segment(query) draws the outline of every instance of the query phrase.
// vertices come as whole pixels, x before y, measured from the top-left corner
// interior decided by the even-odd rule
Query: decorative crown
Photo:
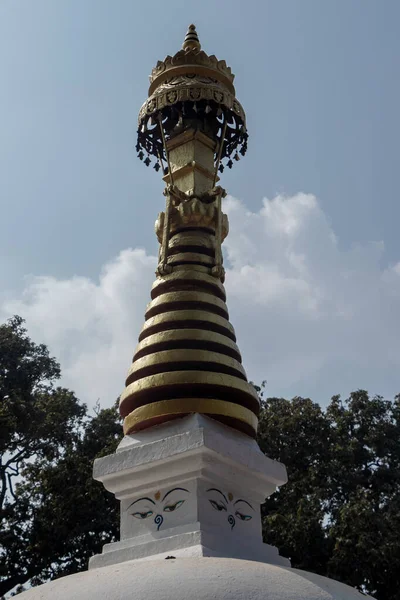
[[[156,65],[153,69],[149,78],[151,84],[149,90],[150,95],[159,83],[168,78],[170,70],[180,67],[189,67],[189,73],[192,68],[201,68],[204,74],[207,68],[210,75],[222,80],[226,84],[230,85],[234,93],[233,83],[235,76],[227,65],[225,60],[218,60],[215,55],[208,55],[203,50],[191,49],[185,50],[181,49],[173,56],[168,55],[163,61],[158,61]],[[157,79],[164,73],[162,80],[160,81]]]
[[[138,142],[136,147],[139,157],[149,167],[152,155],[159,161],[154,165],[157,171],[166,157],[163,136],[167,141],[187,128],[201,128],[203,132],[217,142],[216,149],[222,143],[221,160],[227,159],[226,164],[230,169],[233,165],[232,157],[239,161],[239,151],[243,156],[247,149],[247,130],[244,110],[235,96],[234,76],[224,60],[218,60],[215,55],[209,55],[202,50],[195,26],[190,24],[181,49],[173,56],[167,56],[163,61],[159,61],[152,71],[150,77],[149,97],[140,109],[139,115]],[[220,172],[225,167],[220,163]]]
[[[161,83],[174,74],[170,72],[179,70],[179,74],[182,74],[182,67],[184,67],[186,72],[197,72],[205,75],[207,74],[227,85],[231,93],[236,94],[233,85],[234,76],[224,60],[218,60],[215,55],[208,56],[201,48],[195,25],[190,25],[181,49],[173,56],[168,55],[163,61],[158,61],[156,66],[152,70],[150,77],[150,83],[149,94],[150,96]]]

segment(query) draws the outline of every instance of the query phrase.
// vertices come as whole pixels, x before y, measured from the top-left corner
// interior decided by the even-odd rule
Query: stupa
[[[365,599],[358,591],[333,580],[291,568],[288,558],[280,556],[277,549],[262,542],[260,504],[287,480],[286,468],[262,454],[255,439],[260,402],[254,388],[247,380],[227,309],[221,246],[228,233],[228,219],[221,210],[225,191],[218,183],[218,175],[246,154],[248,136],[245,115],[235,93],[234,76],[225,62],[204,53],[194,25],[190,26],[180,52],[158,63],[150,75],[149,97],[140,110],[137,149],[138,157],[164,176],[166,207],[158,216],[155,228],[160,247],[156,278],[120,403],[125,435],[115,454],[94,461],[94,475],[121,503],[121,540],[104,546],[102,553],[91,558],[87,572],[62,578],[23,593],[25,600],[69,599],[96,600],[175,600],[198,599],[295,600]]]

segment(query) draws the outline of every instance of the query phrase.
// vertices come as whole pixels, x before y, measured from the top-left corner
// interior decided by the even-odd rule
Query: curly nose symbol
[[[154,520],[154,521],[157,526],[157,531],[159,530],[163,521],[164,520],[162,515],[158,514],[157,514]]]
[[[228,520],[228,522],[231,526],[231,531],[234,527],[236,522],[234,517],[233,515],[229,515]]]

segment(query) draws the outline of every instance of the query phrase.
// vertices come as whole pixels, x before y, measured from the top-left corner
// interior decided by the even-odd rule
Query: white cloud
[[[349,250],[341,249],[329,223],[314,196],[300,193],[292,197],[278,196],[272,200],[265,199],[259,212],[253,214],[239,201],[231,197],[226,199],[224,210],[229,214],[230,234],[225,242],[228,303],[248,374],[256,383],[267,377],[269,393],[280,395],[310,395],[317,401],[325,403],[332,394],[362,387],[376,393],[392,395],[400,390],[397,374],[400,366],[399,334],[400,324],[400,262],[384,270],[381,266],[384,243],[372,243],[362,246],[356,244]],[[21,296],[9,299],[0,306],[0,314],[3,318],[17,313],[26,318],[31,337],[47,344],[61,362],[65,384],[74,389],[81,398],[92,405],[99,397],[103,405],[109,405],[123,389],[124,380],[143,320],[157,259],[140,249],[127,249],[103,267],[98,282],[82,277],[60,280],[50,276],[30,277]]]
[[[400,273],[399,264],[385,270],[380,266],[384,250],[383,243],[372,242],[364,246],[355,245],[349,250],[341,250],[327,219],[313,195],[298,194],[292,197],[278,196],[272,200],[265,199],[259,213],[251,213],[236,199],[228,198],[225,204],[231,222],[231,233],[225,243],[228,261],[227,284],[232,318],[235,323],[247,370],[258,381],[263,377],[267,377],[270,393],[311,395],[323,403],[333,393],[350,391],[359,387],[369,388],[373,393],[392,394],[400,391],[396,374],[400,366],[399,340],[400,318]]]
[[[3,317],[18,314],[24,317],[31,337],[38,342],[44,342],[61,363],[64,384],[74,390],[80,398],[92,406],[98,398],[103,406],[110,405],[124,388],[124,381],[136,343],[138,333],[143,324],[143,317],[154,275],[156,264],[156,257],[148,256],[143,249],[128,249],[122,251],[119,256],[102,267],[98,283],[82,276],[61,280],[48,276],[30,277],[22,296],[5,302],[0,312]]]

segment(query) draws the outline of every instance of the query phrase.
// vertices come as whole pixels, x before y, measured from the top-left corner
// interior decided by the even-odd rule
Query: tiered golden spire
[[[221,209],[221,201],[226,192],[216,184],[218,170],[222,172],[224,159],[228,167],[233,166],[232,158],[239,159],[238,150],[243,156],[248,145],[244,111],[236,99],[232,73],[224,61],[220,61],[201,50],[195,26],[191,25],[185,38],[183,50],[157,64],[150,78],[149,98],[140,111],[137,149],[139,157],[148,165],[153,157],[157,157],[156,170],[162,169],[166,183],[166,211],[160,214],[156,223],[156,233],[160,244],[159,263],[143,327],[120,402],[125,434],[194,412],[208,415],[253,436],[256,432],[259,401],[253,386],[247,382],[233,328],[229,321],[224,285],[221,245],[228,232],[228,221]]]

